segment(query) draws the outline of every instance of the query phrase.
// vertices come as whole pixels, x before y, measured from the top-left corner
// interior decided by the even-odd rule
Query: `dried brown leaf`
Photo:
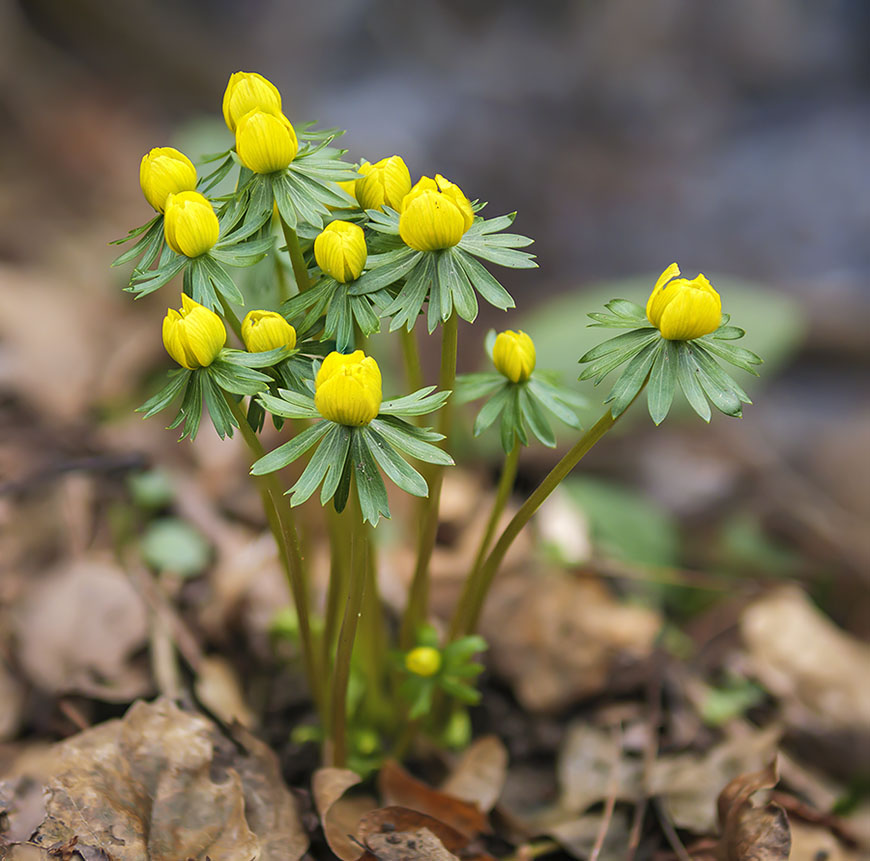
[[[400,806],[387,806],[369,812],[360,820],[357,830],[357,839],[371,849],[372,838],[384,834],[417,832],[421,830],[427,830],[438,839],[447,852],[459,852],[469,844],[469,837],[440,820],[419,811]]]
[[[312,793],[327,843],[334,854],[343,861],[355,861],[362,853],[360,846],[352,837],[363,814],[376,807],[375,801],[367,797],[344,799],[344,792],[361,782],[359,775],[348,769],[326,767],[315,771],[312,780]]]
[[[455,855],[449,852],[441,841],[426,826],[413,831],[377,833],[370,835],[367,839],[366,845],[370,853],[380,861],[458,861]]]
[[[510,681],[521,704],[530,711],[545,712],[564,708],[578,700],[618,686],[620,672],[635,668],[650,655],[661,624],[661,617],[651,610],[618,602],[601,583],[558,574],[542,578],[539,571],[533,575],[523,574],[502,580],[489,598],[482,622],[482,633],[490,644],[490,658],[497,672]]]
[[[378,787],[385,805],[406,807],[426,814],[460,832],[471,839],[484,832],[489,833],[490,829],[487,817],[476,805],[430,787],[412,776],[393,760],[389,760],[384,765],[378,775]]]
[[[761,790],[774,787],[779,780],[775,758],[766,768],[759,771],[740,775],[727,784],[720,794],[717,803],[721,835],[718,855],[721,861],[788,861],[791,845],[791,836],[788,819],[784,810],[780,806],[769,801],[759,806],[753,806],[752,797]]]
[[[258,857],[270,861],[299,859],[307,845],[290,792],[283,786],[274,753],[239,729],[239,739],[247,749],[246,756],[230,745],[204,717],[183,712],[167,700],[134,703],[123,719],[110,721],[88,730],[56,746],[56,771],[46,785],[46,815],[33,840],[41,846],[55,846],[77,836],[77,852],[88,851],[92,859],[100,858],[100,851],[115,861],[175,861],[190,858],[200,861],[236,861]]]
[[[460,800],[475,804],[485,814],[493,808],[501,794],[506,779],[508,762],[508,753],[503,743],[494,734],[477,739],[464,753],[461,758],[441,787],[441,791]]]

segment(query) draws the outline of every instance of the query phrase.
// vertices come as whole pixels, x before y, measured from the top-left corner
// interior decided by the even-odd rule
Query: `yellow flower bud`
[[[324,360],[315,380],[315,405],[323,418],[343,425],[356,426],[366,425],[378,415],[382,398],[382,382],[381,373],[375,359],[365,356],[361,349],[347,355],[332,351]]]
[[[646,311],[647,318],[660,332],[663,338],[670,340],[691,340],[715,331],[721,323],[721,298],[704,275],[699,273],[694,279],[676,278],[680,273],[679,267],[674,262],[660,276],[647,302]]]
[[[349,222],[337,220],[331,222],[316,238],[314,244],[314,253],[316,261],[321,270],[341,283],[346,283],[359,277],[366,263],[367,253],[364,232],[358,225]]]
[[[158,147],[150,150],[142,159],[140,165],[140,186],[147,201],[156,210],[162,213],[165,208],[167,197],[171,194],[195,190],[197,180],[195,167],[189,158],[178,150],[171,147]]]
[[[198,257],[212,248],[219,238],[219,222],[211,204],[202,194],[194,191],[186,191],[176,194],[172,194],[167,197],[164,227],[165,240],[173,251],[191,258]]]
[[[497,370],[514,383],[524,382],[529,379],[535,367],[536,361],[536,351],[532,339],[523,331],[506,330],[496,337],[493,348],[493,362]]]
[[[432,251],[451,247],[457,244],[473,222],[474,216],[470,203],[459,187],[439,174],[433,179],[423,176],[402,200],[399,227],[400,236],[406,245],[417,250]]]
[[[419,676],[428,677],[435,675],[440,670],[442,663],[442,657],[440,653],[436,648],[424,646],[420,646],[412,650],[406,655],[404,663],[407,670]]]
[[[395,155],[381,160],[372,165],[367,163],[361,166],[359,172],[365,175],[360,179],[356,180],[355,195],[362,209],[381,209],[385,205],[398,210],[404,198],[411,191],[411,178],[408,168],[401,157]]]
[[[182,294],[182,306],[181,310],[169,309],[163,321],[162,333],[164,345],[170,356],[183,367],[192,370],[210,365],[218,356],[226,343],[226,329],[220,317],[214,312],[190,298],[187,294]]]
[[[282,113],[282,101],[280,93],[274,85],[260,74],[252,72],[236,72],[231,75],[223,97],[223,114],[227,125],[231,132],[235,132],[240,119],[251,110],[259,110],[269,114],[278,115]]]
[[[245,317],[242,323],[241,332],[246,348],[249,352],[265,352],[283,347],[294,348],[296,344],[296,331],[281,314],[272,311],[260,310],[251,310]]]
[[[256,109],[244,115],[239,121],[236,130],[236,151],[243,165],[258,174],[268,174],[286,168],[294,159],[298,151],[298,140],[293,126],[283,114],[274,115]]]

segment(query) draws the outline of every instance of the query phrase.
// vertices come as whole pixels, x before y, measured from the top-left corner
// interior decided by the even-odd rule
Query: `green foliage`
[[[186,522],[177,518],[170,517],[156,520],[149,524],[142,538],[141,551],[146,563],[158,572],[170,572],[182,577],[192,577],[201,573],[209,563],[211,555],[211,548],[208,542],[196,529]]]

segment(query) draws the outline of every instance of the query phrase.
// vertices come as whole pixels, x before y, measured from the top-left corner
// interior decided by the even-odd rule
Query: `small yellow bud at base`
[[[174,252],[193,258],[200,256],[212,248],[219,238],[219,222],[211,204],[202,194],[194,191],[186,191],[176,194],[171,194],[167,199],[164,226],[164,235],[167,243]]]
[[[256,109],[242,116],[236,128],[236,151],[242,164],[253,172],[259,174],[269,174],[286,168],[294,159],[298,151],[298,140],[293,126],[283,114],[272,114]]]
[[[363,271],[367,258],[367,249],[363,230],[357,225],[351,222],[337,220],[330,223],[316,238],[314,244],[315,259],[322,271],[341,283],[346,283],[357,279]]]
[[[280,93],[273,83],[258,73],[240,71],[231,75],[223,97],[223,114],[226,123],[231,132],[235,132],[239,121],[244,115],[253,110],[258,110],[271,114],[280,114],[282,110],[282,101]]]
[[[471,204],[459,187],[439,174],[433,179],[423,176],[404,198],[401,205],[399,228],[401,238],[409,247],[422,251],[435,251],[456,245],[472,224],[474,216]]]
[[[158,212],[164,212],[168,195],[195,190],[197,180],[195,167],[189,158],[178,150],[171,147],[152,148],[142,159],[140,165],[140,186],[147,201]]]
[[[245,317],[242,323],[241,332],[246,348],[249,352],[265,352],[284,347],[294,349],[297,338],[295,329],[282,315],[276,312],[263,310],[251,310]]]
[[[535,367],[536,361],[536,351],[532,339],[523,331],[506,330],[496,337],[493,347],[493,362],[497,370],[514,383],[524,382],[529,379]]]
[[[410,672],[423,677],[430,677],[438,673],[442,664],[442,657],[440,653],[436,648],[423,646],[412,649],[406,656],[404,662],[406,669]]]
[[[382,397],[382,379],[380,370],[374,358],[364,356],[363,350],[357,350],[350,354],[331,353],[325,358],[315,380],[315,405],[322,418],[347,426],[361,426],[369,424],[379,413]]]
[[[215,312],[196,302],[186,294],[182,294],[182,306],[181,310],[169,309],[163,321],[162,334],[164,346],[171,357],[180,365],[190,370],[208,366],[218,357],[226,342],[226,331],[223,321]]]
[[[680,274],[679,267],[674,262],[660,276],[647,302],[646,313],[649,322],[659,330],[663,338],[670,340],[691,340],[713,332],[720,326],[722,314],[720,296],[702,273],[691,280],[675,277]]]
[[[371,164],[366,163],[360,167],[359,172],[365,175],[356,181],[355,195],[362,209],[382,209],[384,205],[398,210],[404,198],[411,190],[411,178],[408,168],[401,157],[395,155]]]

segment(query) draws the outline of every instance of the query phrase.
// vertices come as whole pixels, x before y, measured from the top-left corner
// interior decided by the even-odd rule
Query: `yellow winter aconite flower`
[[[182,293],[182,306],[181,310],[169,309],[163,321],[162,334],[164,345],[170,356],[183,367],[192,370],[210,365],[218,356],[226,343],[226,330],[223,322],[217,314],[191,299],[188,295]]]
[[[352,281],[359,277],[366,263],[367,253],[364,232],[358,225],[345,221],[337,220],[330,223],[316,238],[314,244],[314,253],[316,261],[321,270],[341,283]]]
[[[298,151],[298,140],[293,126],[282,113],[272,114],[259,109],[253,109],[240,118],[236,128],[236,151],[243,165],[258,174],[268,174],[286,168],[294,159]]]
[[[523,331],[506,330],[496,337],[493,348],[493,362],[497,370],[514,383],[524,382],[529,379],[535,367],[536,361],[536,351],[532,339]]]
[[[406,655],[404,663],[407,670],[417,675],[425,677],[433,676],[440,670],[442,663],[442,658],[440,653],[436,648],[430,647],[422,646],[413,649]]]
[[[401,203],[399,230],[401,238],[409,247],[422,251],[432,251],[451,247],[457,244],[473,222],[474,218],[471,204],[458,186],[438,174],[434,179],[423,176],[410,190]]]
[[[158,147],[150,150],[142,159],[140,165],[140,186],[147,201],[158,212],[163,213],[168,195],[186,191],[195,191],[197,179],[195,167],[189,158],[178,150],[171,147]]]
[[[720,296],[702,273],[691,280],[676,277],[681,273],[678,265],[674,262],[660,276],[646,304],[646,315],[651,324],[658,328],[663,338],[670,340],[691,340],[715,331],[720,325],[722,313]]]
[[[380,369],[373,358],[365,356],[362,350],[357,350],[350,354],[331,353],[324,359],[315,381],[315,405],[323,418],[343,425],[356,426],[366,425],[378,416],[382,398],[382,381]]]
[[[219,238],[219,222],[211,204],[202,194],[194,191],[185,191],[169,195],[166,201],[164,232],[166,241],[173,251],[191,258],[197,257],[211,249]]]
[[[296,331],[281,314],[272,311],[260,310],[253,310],[248,312],[242,323],[241,332],[246,348],[249,352],[265,352],[283,347],[294,348],[297,340]]]
[[[255,108],[269,114],[279,115],[282,111],[282,99],[279,91],[269,80],[257,73],[239,71],[231,75],[223,97],[223,114],[227,125],[231,132],[235,132],[240,119]]]
[[[363,177],[355,181],[355,195],[362,209],[381,209],[385,205],[398,210],[405,196],[410,192],[412,183],[409,171],[401,156],[393,155],[372,164],[364,163],[359,170]]]

